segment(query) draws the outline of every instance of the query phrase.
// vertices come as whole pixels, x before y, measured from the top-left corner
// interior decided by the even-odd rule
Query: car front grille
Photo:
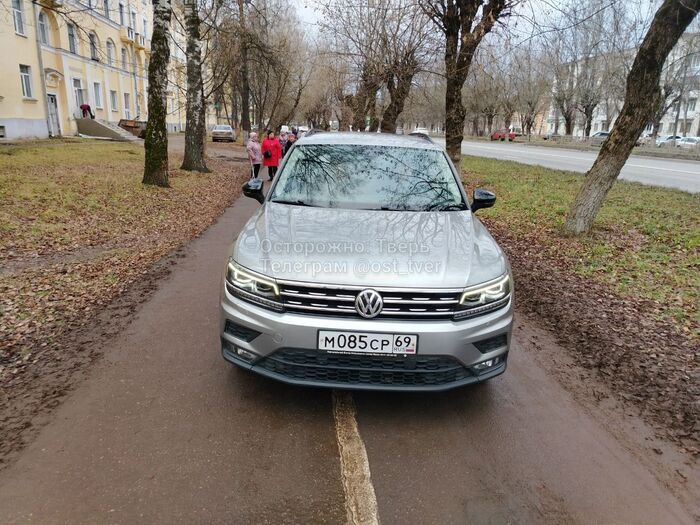
[[[383,387],[437,387],[459,382],[475,376],[454,358],[447,356],[399,356],[393,357],[358,355],[332,354],[316,350],[294,349],[281,349],[257,362],[255,366],[292,380],[317,384],[340,384],[358,387],[364,386]]]
[[[455,307],[459,301],[462,290],[456,289],[434,289],[430,290],[385,288],[373,288],[382,295],[383,308],[377,318],[427,320],[452,318]],[[299,313],[320,313],[331,316],[360,317],[355,308],[355,300],[358,293],[367,287],[349,287],[323,286],[281,281],[280,292],[286,310]]]

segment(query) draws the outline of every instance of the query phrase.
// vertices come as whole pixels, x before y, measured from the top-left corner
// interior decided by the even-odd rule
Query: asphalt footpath
[[[507,373],[488,384],[441,394],[354,393],[341,398],[326,390],[291,387],[236,369],[221,359],[219,343],[219,288],[228,246],[258,204],[244,197],[227,210],[209,230],[189,244],[180,260],[122,334],[107,345],[103,358],[59,408],[37,437],[0,476],[0,523],[165,523],[338,523],[357,522],[391,524],[500,523],[693,523],[693,519],[628,446],[621,443],[515,341]]]

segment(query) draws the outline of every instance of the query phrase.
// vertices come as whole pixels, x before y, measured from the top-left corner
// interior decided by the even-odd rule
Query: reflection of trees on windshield
[[[441,151],[410,148],[357,145],[306,145],[296,147],[283,172],[273,195],[272,200],[301,201],[318,206],[329,207],[407,210],[426,210],[448,207],[466,208],[456,181]]]

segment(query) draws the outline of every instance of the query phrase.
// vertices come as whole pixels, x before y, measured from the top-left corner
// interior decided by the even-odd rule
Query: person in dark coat
[[[284,155],[283,153],[284,157],[292,147],[294,144],[296,140],[296,135],[292,133],[291,132],[288,136],[287,144],[286,142],[284,149]]]

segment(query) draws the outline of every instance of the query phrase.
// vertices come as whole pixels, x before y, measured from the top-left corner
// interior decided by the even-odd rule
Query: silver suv
[[[393,390],[443,390],[489,379],[505,371],[513,319],[512,279],[506,256],[473,212],[494,205],[495,194],[478,188],[470,205],[457,172],[442,148],[426,137],[351,133],[314,133],[298,141],[286,157],[267,195],[263,195],[261,180],[253,179],[243,187],[244,194],[263,204],[249,220],[230,249],[221,293],[221,340],[224,359],[249,370],[288,383],[339,388]]]

